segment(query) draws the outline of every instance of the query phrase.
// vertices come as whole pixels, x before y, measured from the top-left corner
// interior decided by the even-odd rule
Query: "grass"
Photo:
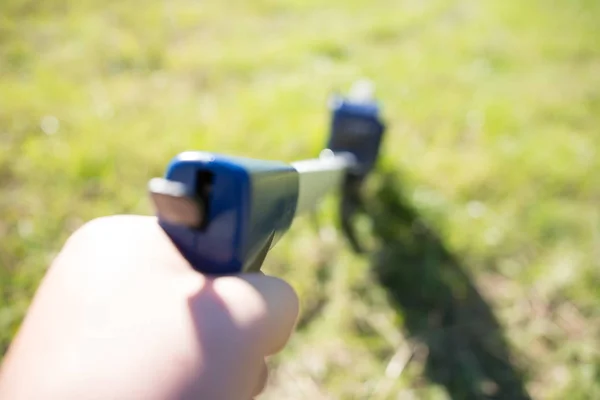
[[[326,100],[332,90],[345,89],[356,78],[369,76],[377,83],[389,126],[381,167],[366,192],[374,222],[375,250],[368,256],[353,255],[335,227],[335,199],[329,199],[318,212],[317,225],[311,217],[299,220],[269,256],[263,270],[286,278],[297,289],[304,308],[297,333],[286,350],[273,360],[271,384],[263,399],[519,398],[554,399],[600,398],[600,270],[599,260],[600,140],[600,3],[593,0],[514,1],[500,0],[386,0],[193,1],[1,0],[0,9],[0,352],[4,354],[45,268],[71,231],[88,219],[114,213],[152,213],[144,192],[148,178],[161,175],[169,159],[181,150],[196,149],[287,161],[315,156],[325,143],[327,119]]]

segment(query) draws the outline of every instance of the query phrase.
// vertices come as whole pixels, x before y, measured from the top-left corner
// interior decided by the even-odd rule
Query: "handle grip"
[[[258,160],[201,152],[185,152],[174,158],[167,169],[165,179],[156,178],[150,182],[150,193],[156,208],[160,224],[183,255],[196,270],[209,274],[231,274],[259,269],[266,253],[290,226],[296,210],[299,187],[298,172],[290,165],[281,162]]]

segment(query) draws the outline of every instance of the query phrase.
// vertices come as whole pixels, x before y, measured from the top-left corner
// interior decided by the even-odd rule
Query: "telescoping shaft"
[[[348,170],[352,169],[356,164],[354,156],[350,153],[342,153],[336,154],[332,151],[327,149],[322,151],[320,157],[316,159],[298,161],[291,164],[299,175],[299,190],[298,199],[296,207],[296,215],[312,210],[327,193],[340,188]]]

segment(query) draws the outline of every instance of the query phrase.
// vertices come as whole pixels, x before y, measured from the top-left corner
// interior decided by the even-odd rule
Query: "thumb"
[[[253,273],[234,276],[216,277],[212,283],[213,289],[226,304],[232,318],[237,325],[241,327],[252,342],[265,355],[270,355],[276,353],[282,349],[289,339],[295,326],[299,310],[299,303],[296,293],[288,283],[279,278]]]

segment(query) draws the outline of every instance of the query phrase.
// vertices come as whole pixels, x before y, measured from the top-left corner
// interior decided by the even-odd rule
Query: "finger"
[[[213,288],[226,304],[233,320],[243,330],[251,345],[260,351],[263,356],[276,353],[286,344],[294,328],[297,319],[299,308],[298,298],[291,286],[281,279],[260,274],[241,274],[243,275],[214,278]]]
[[[268,368],[266,362],[263,362],[263,365],[260,376],[259,376],[256,387],[252,394],[252,396],[256,396],[260,394],[266,388],[268,381]]]

